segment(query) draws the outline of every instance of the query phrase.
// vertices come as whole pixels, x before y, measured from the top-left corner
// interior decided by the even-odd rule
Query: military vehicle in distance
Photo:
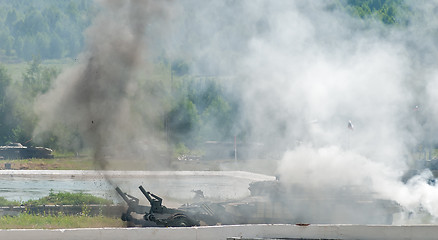
[[[39,147],[30,147],[24,146],[20,143],[12,143],[5,146],[0,146],[0,159],[20,159],[41,158],[51,158],[55,157],[52,154],[53,150],[49,148]]]

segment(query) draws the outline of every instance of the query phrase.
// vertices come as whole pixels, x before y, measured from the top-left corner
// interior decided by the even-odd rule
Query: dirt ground
[[[246,171],[274,175],[276,170],[276,161],[274,160],[263,159],[243,160],[226,159],[212,160],[174,160],[170,161],[165,164],[153,164],[149,161],[145,160],[119,159],[111,159],[102,165],[95,163],[92,158],[86,157],[81,157],[77,158],[73,157],[69,157],[65,158],[43,159],[2,160],[0,162],[0,169],[27,170],[99,170],[103,168],[109,170],[165,170],[188,171],[219,171],[223,170],[232,171]]]
[[[93,161],[89,158],[56,158],[54,159],[32,159],[10,160],[6,159],[0,161],[0,169],[27,170],[90,170],[95,169]],[[7,166],[10,165],[10,168]]]

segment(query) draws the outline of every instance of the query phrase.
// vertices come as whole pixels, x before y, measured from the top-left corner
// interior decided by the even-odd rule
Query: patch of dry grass
[[[0,229],[49,229],[72,228],[90,228],[113,227],[126,227],[126,223],[124,223],[121,219],[117,219],[108,217],[100,216],[93,217],[89,216],[72,216],[60,215],[56,216],[46,215],[33,215],[24,213],[17,216],[4,216],[0,218]]]
[[[0,161],[0,169],[5,169],[5,163],[11,163],[11,169],[20,170],[92,170],[96,169],[96,168],[92,159],[87,157],[83,157],[79,158],[69,157],[71,158],[65,158],[43,159],[26,159],[8,160],[4,160]]]

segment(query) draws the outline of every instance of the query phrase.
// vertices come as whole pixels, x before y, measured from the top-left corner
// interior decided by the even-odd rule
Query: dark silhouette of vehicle
[[[133,196],[123,192],[118,186],[116,190],[123,199],[128,205],[128,208],[126,212],[122,214],[121,219],[127,222],[130,227],[140,226],[145,227],[161,226],[162,227],[186,227],[199,226],[199,221],[189,215],[184,211],[172,208],[168,208],[162,205],[162,199],[156,195],[146,191],[142,186],[138,186],[151,205],[149,206],[139,205],[139,199],[134,197]]]
[[[53,150],[49,148],[39,147],[30,147],[24,146],[20,143],[12,143],[5,146],[0,146],[0,158],[5,159],[20,159],[41,158],[51,158],[55,157],[52,154]]]

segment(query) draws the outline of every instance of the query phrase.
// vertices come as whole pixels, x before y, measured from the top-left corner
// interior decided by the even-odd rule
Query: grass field
[[[55,193],[51,191],[48,196],[35,200],[29,200],[25,202],[15,201],[10,201],[0,196],[0,207],[9,206],[31,206],[54,205],[72,205],[76,206],[97,205],[108,205],[113,204],[114,201],[103,198],[94,196],[90,194],[84,193],[77,193],[61,192]]]
[[[113,218],[101,216],[92,217],[88,216],[72,216],[60,215],[56,216],[46,215],[41,215],[21,214],[15,217],[7,216],[0,217],[0,229],[47,229],[70,228],[89,228],[112,227],[126,227],[126,223],[125,223],[120,219]]]
[[[11,169],[20,170],[92,170],[96,169],[94,163],[92,159],[88,157],[82,157],[78,158],[74,157],[60,157],[62,158],[44,159],[31,159],[9,160],[4,160],[0,161],[0,169],[5,169],[5,163],[11,163]]]
[[[14,206],[23,205],[27,206],[32,205],[76,205],[83,206],[84,208],[80,215],[67,215],[61,214],[55,215],[45,214],[39,215],[24,213],[22,213],[17,216],[4,216],[0,217],[0,229],[44,229],[67,228],[88,228],[111,227],[126,227],[126,224],[119,218],[115,218],[103,216],[90,216],[87,214],[86,207],[87,204],[112,204],[112,201],[83,193],[70,193],[66,192],[62,193],[55,193],[51,192],[49,196],[41,198],[37,200],[30,200],[26,202],[10,201],[0,197],[0,206]]]

